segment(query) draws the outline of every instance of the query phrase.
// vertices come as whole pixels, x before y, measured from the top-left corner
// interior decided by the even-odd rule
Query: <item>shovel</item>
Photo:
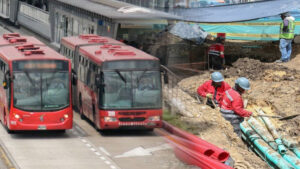
[[[292,119],[298,116],[300,116],[300,114],[297,114],[288,116],[284,117],[278,119],[280,120],[287,120]]]
[[[256,115],[253,117],[266,117],[273,118],[277,118],[282,121],[285,120],[293,119],[294,118],[298,116],[300,116],[300,114],[294,114],[296,115],[292,115],[284,117],[280,116],[266,115]]]

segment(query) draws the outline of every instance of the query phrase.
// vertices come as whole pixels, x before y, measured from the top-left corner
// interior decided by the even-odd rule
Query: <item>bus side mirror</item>
[[[7,81],[8,80],[4,79],[2,84],[4,89],[8,89],[8,86]]]
[[[10,74],[10,72],[8,71],[6,71],[3,82],[2,84],[4,89],[8,89],[8,88],[10,84],[11,79]]]
[[[77,78],[78,80],[76,72],[73,70],[72,71],[72,83],[75,87],[77,84]]]

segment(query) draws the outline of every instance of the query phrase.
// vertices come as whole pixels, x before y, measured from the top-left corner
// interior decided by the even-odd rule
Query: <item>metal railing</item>
[[[168,108],[172,115],[173,114],[180,113],[186,115],[184,116],[192,117],[196,115],[192,112],[197,112],[196,107],[190,105],[197,103],[195,104],[198,104],[197,99],[195,93],[186,90],[179,85],[179,83],[183,78],[177,75],[167,67],[162,65],[161,68],[163,72],[162,80],[163,84],[163,92],[164,102],[170,107]]]

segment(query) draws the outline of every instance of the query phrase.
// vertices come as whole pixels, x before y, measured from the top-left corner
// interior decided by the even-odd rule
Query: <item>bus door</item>
[[[6,69],[8,68],[5,63],[1,60],[0,61],[0,81],[2,86],[0,92],[0,103],[1,101],[0,107],[1,117],[0,117],[3,123],[5,116],[4,118],[5,108],[6,104],[7,106],[6,102],[9,97],[9,96],[6,95],[10,93],[9,92],[8,88],[7,88],[3,86],[4,84],[5,79],[6,81],[7,72],[6,74]],[[10,86],[7,86],[8,84],[5,85],[8,87]],[[6,113],[8,113],[7,111]]]
[[[92,74],[93,65],[90,61],[86,59],[85,61],[88,62],[84,64],[84,84],[85,88],[82,92],[84,105],[85,109],[85,113],[86,113],[88,118],[92,120],[93,118],[93,98],[94,93],[92,83],[93,83]]]
[[[80,46],[78,44],[76,47],[75,45],[74,57],[72,61],[74,66],[73,70],[74,72],[77,76],[78,79],[78,75],[79,61],[79,50]],[[78,92],[78,88],[77,85],[73,85],[72,88],[72,95],[73,93],[72,98],[74,104],[75,102],[75,106],[79,111],[79,101],[78,97],[79,97],[77,90]]]

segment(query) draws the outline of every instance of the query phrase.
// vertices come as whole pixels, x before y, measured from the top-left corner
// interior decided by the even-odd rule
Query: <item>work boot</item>
[[[283,61],[281,60],[276,60],[275,63],[283,63]]]

